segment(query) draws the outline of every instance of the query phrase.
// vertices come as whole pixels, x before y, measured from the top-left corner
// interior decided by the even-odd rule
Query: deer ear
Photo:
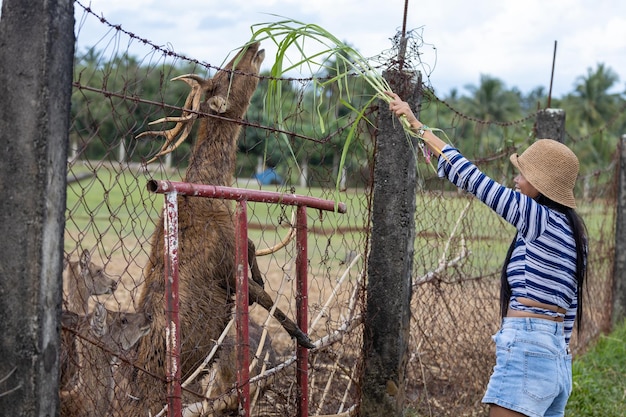
[[[217,113],[225,113],[227,109],[227,105],[228,105],[227,101],[224,97],[217,95],[219,96],[213,96],[209,98],[207,102],[210,109]]]
[[[85,249],[82,253],[80,260],[80,266],[82,270],[87,270],[90,262],[91,262],[91,256],[89,251]]]
[[[107,318],[108,313],[106,309],[102,303],[96,303],[95,307],[90,319],[91,333],[95,336],[99,338],[103,337],[108,331]]]

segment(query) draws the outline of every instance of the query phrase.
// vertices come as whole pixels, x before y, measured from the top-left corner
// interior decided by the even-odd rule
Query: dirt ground
[[[347,266],[309,265],[308,301],[309,305],[309,335],[314,342],[336,331],[343,323],[353,296],[362,263],[358,262],[349,270]],[[310,381],[309,390],[312,401],[316,401],[316,406],[321,411],[325,409],[324,404],[333,403],[332,410],[343,401],[348,407],[354,394],[353,374],[360,349],[360,334],[344,337],[341,346],[333,345],[310,354]],[[104,258],[96,250],[92,256],[92,262],[105,266],[105,271],[118,280],[118,287],[114,294],[91,297],[90,306],[102,301],[109,310],[134,311],[143,281],[143,268],[148,258],[147,251],[135,242],[127,245],[133,250],[123,250],[125,241],[115,243],[118,247],[108,246],[105,238],[99,243],[114,255]],[[259,267],[265,279],[265,289],[276,302],[278,307],[296,322],[296,269],[294,251],[295,244],[290,243],[287,247],[276,253],[258,258]],[[291,415],[290,411],[296,406],[297,398],[294,389],[296,383],[294,363],[271,380],[271,387],[257,402],[258,415]],[[250,318],[258,324],[265,324],[279,363],[295,356],[296,345],[277,320],[272,317],[268,318],[268,312],[254,303],[250,308]],[[333,381],[336,392],[328,393],[328,381]],[[339,395],[340,387],[350,393],[345,399],[345,394]],[[327,269],[334,269],[332,277]],[[71,257],[77,259],[77,253]]]
[[[407,400],[411,407],[423,415],[450,416],[466,416],[483,415],[485,410],[480,401],[493,366],[494,352],[491,336],[499,328],[498,301],[499,283],[492,276],[479,279],[456,280],[435,280],[415,287],[412,299],[409,356],[407,362]],[[335,343],[310,355],[310,407],[328,415],[349,407],[356,399],[362,348],[361,327],[356,328]],[[332,333],[344,323],[363,265],[362,259],[351,269],[341,260],[321,264],[309,263],[309,331],[313,342]],[[120,279],[118,289],[113,295],[96,297],[111,310],[133,310],[141,287],[143,267],[147,259],[148,243],[108,243],[105,238],[100,242],[111,256],[104,257],[97,252],[92,255],[94,261],[106,266],[106,272]],[[258,258],[260,269],[265,278],[266,290],[288,316],[295,320],[295,266],[294,245],[290,244],[276,254]],[[598,277],[590,276],[586,331],[578,337],[575,332],[572,342],[574,353],[579,352],[606,327],[607,314],[605,306],[610,302],[610,282],[601,279],[602,271],[598,271]],[[295,368],[292,364],[286,371],[271,379],[271,387],[258,402],[254,415],[296,415]],[[288,359],[295,354],[295,344],[274,318],[267,319],[269,314],[256,304],[250,307],[251,319],[266,326],[279,361]],[[340,278],[347,270],[348,277],[339,285]]]

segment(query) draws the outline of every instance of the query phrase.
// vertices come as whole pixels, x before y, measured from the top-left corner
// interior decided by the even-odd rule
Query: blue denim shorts
[[[558,322],[537,318],[518,318],[504,317],[500,330],[493,336],[496,346],[496,363],[482,402],[497,405],[533,417],[549,417],[564,416],[564,410],[572,389],[572,358],[565,343],[563,322]]]

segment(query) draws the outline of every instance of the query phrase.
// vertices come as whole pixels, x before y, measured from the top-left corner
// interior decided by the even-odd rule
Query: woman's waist
[[[509,307],[507,311],[507,317],[520,317],[537,318],[559,322],[563,322],[566,311],[564,308],[554,305],[547,304],[523,297],[516,297],[515,299],[517,308],[513,308]]]
[[[540,319],[557,322],[563,322],[565,317],[561,316],[553,316],[545,314],[535,313],[527,311],[515,310],[509,308],[507,311],[506,317],[515,318],[535,318]]]

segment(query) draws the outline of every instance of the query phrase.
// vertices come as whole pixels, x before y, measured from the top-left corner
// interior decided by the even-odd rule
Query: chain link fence
[[[189,87],[169,80],[187,72],[210,78],[219,68],[160,49],[84,9],[83,25],[108,25],[115,29],[90,50],[77,52],[73,87],[65,239],[67,266],[64,281],[64,310],[64,335],[68,369],[59,394],[67,416],[78,412],[67,405],[77,403],[116,415],[120,404],[133,397],[132,375],[147,371],[136,367],[132,340],[143,337],[146,317],[136,310],[152,248],[154,236],[163,205],[163,197],[147,192],[146,183],[153,179],[182,180],[192,151],[188,142],[171,154],[147,165],[163,141],[135,138],[140,133],[154,128],[152,121],[181,114]],[[367,258],[375,127],[362,121],[350,147],[351,161],[343,166],[339,163],[346,133],[344,124],[329,134],[307,121],[320,109],[309,108],[310,79],[292,80],[290,93],[283,96],[288,130],[271,125],[263,113],[262,100],[266,78],[262,77],[242,126],[233,186],[301,194],[347,203],[346,215],[308,211],[309,332],[313,341],[322,341],[322,348],[312,351],[309,358],[309,414],[316,415],[350,414],[358,409],[362,356],[362,327]],[[479,403],[494,363],[494,347],[490,338],[499,326],[499,272],[514,230],[477,201],[438,179],[420,157],[409,355],[408,360],[407,404],[419,415],[483,415],[486,409]],[[579,209],[589,228],[591,255],[584,328],[571,339],[576,354],[609,327],[615,226],[615,164],[603,173],[582,173],[578,195],[586,195]],[[251,332],[258,341],[250,340],[259,364],[250,374],[260,387],[253,395],[251,415],[296,415],[295,343],[266,310],[255,304],[251,306]],[[435,118],[428,124],[444,129],[454,143],[491,176],[506,183],[514,177],[507,155],[533,141],[531,118],[503,125],[478,121],[458,113],[452,125],[436,125],[444,119],[437,114],[449,107],[431,94],[422,111]],[[208,362],[183,375],[186,415],[237,414],[232,331],[210,346],[202,346]],[[279,250],[256,258],[267,292],[286,315],[295,320],[295,244],[291,240]],[[292,207],[254,203],[248,207],[249,236],[258,251],[274,247],[290,233]],[[96,290],[94,282],[114,280],[107,288]],[[217,320],[199,309],[198,321]],[[103,322],[97,303],[102,303],[109,312]],[[164,383],[164,375],[150,375],[156,385]],[[339,111],[337,107],[328,107],[326,115]],[[94,371],[104,361],[106,370]],[[368,116],[375,123],[375,111]],[[255,344],[265,346],[257,352]]]

